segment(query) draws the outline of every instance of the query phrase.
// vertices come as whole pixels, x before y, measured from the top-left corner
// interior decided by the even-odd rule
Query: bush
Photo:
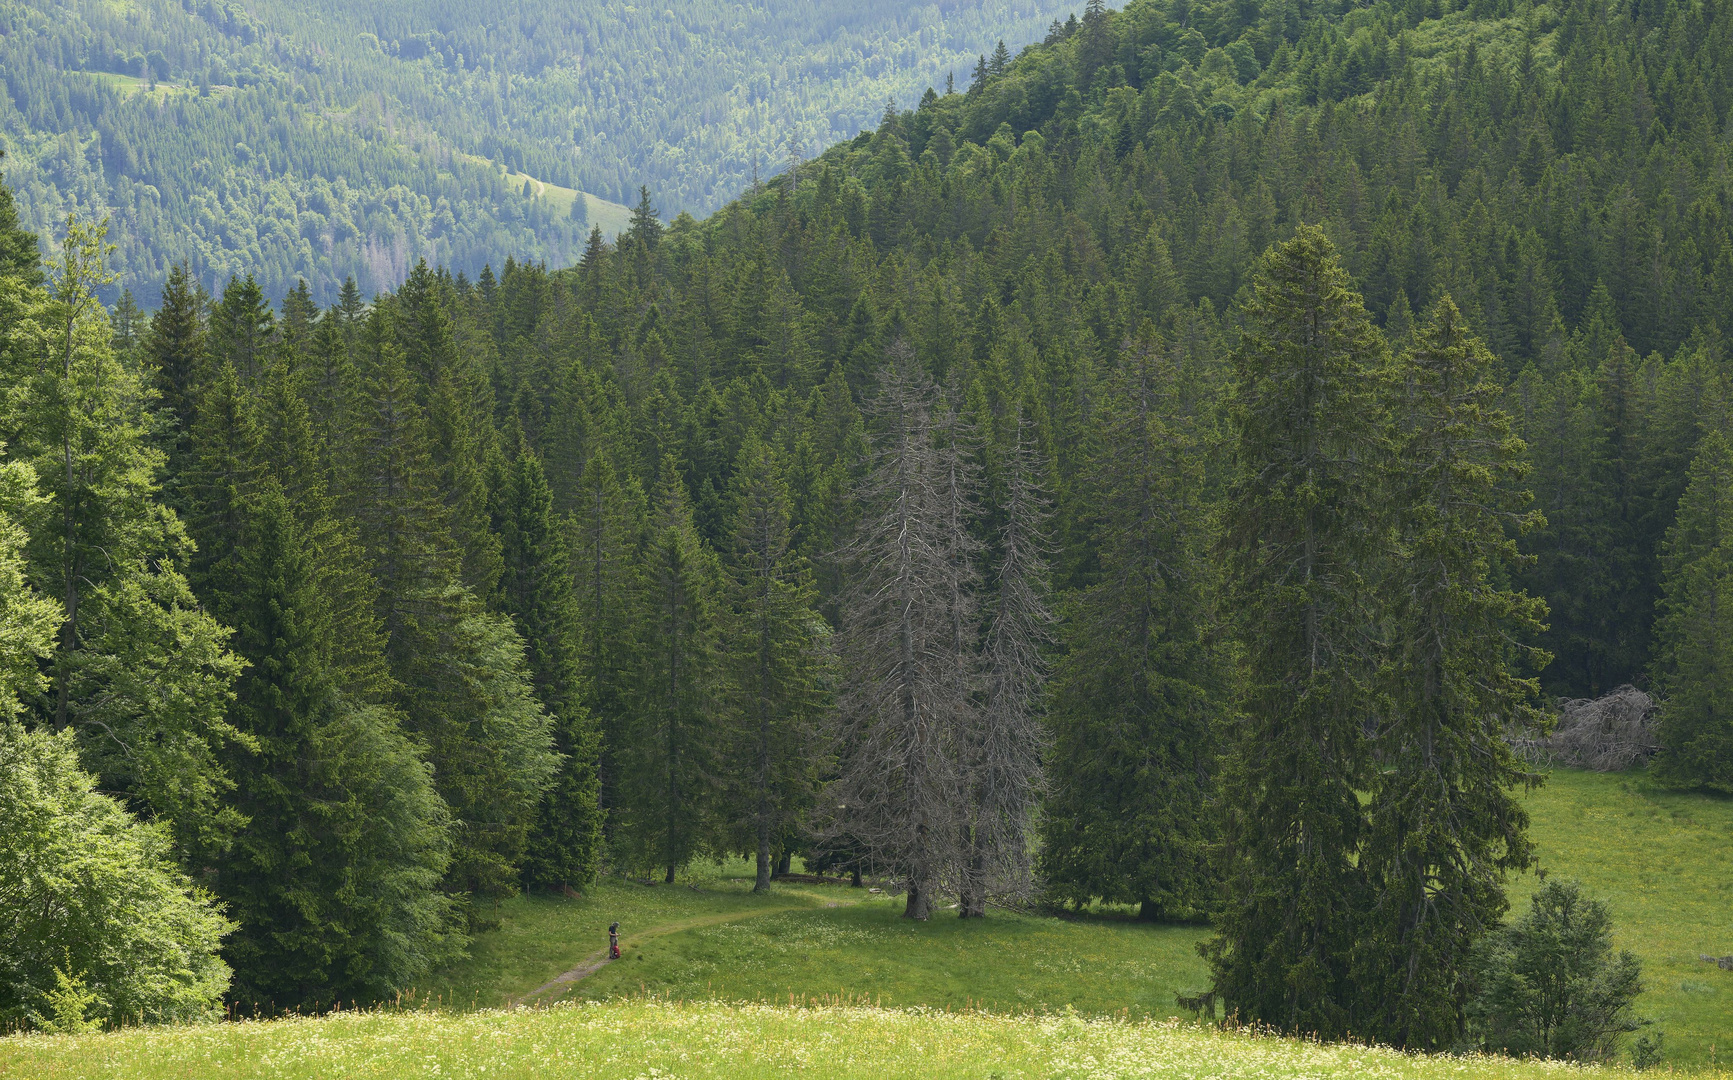
[[[1611,1058],[1618,1037],[1641,1026],[1633,1014],[1633,1001],[1642,990],[1639,962],[1628,950],[1613,954],[1610,918],[1604,903],[1585,897],[1577,883],[1547,882],[1532,898],[1530,911],[1515,924],[1489,935],[1476,955],[1472,975],[1475,990],[1468,1007],[1469,1030],[1482,1049],[1515,1055],[1593,1061]]]
[[[136,821],[116,800],[92,791],[93,778],[79,768],[70,733],[29,732],[13,721],[0,719],[0,1025],[26,1023],[51,1030],[75,1031],[94,1023],[216,1017],[231,971],[217,955],[221,937],[232,928],[202,891],[194,888],[172,863],[165,831]]]

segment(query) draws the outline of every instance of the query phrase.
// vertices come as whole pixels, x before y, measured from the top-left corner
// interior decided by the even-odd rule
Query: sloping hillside
[[[888,97],[905,104],[955,70],[959,78],[1002,36],[1017,45],[1040,36],[1061,6],[1057,0],[998,0],[969,6],[768,2],[746,7],[696,0],[654,9],[602,4],[323,3],[316,0],[266,0],[245,6],[223,0],[135,0],[118,4],[7,0],[0,4],[0,140],[26,225],[47,235],[67,212],[109,217],[123,282],[151,304],[170,264],[186,260],[209,289],[249,272],[276,298],[304,278],[322,302],[352,273],[367,292],[396,286],[418,258],[474,273],[511,255],[562,265],[574,260],[592,223],[619,230],[604,203],[636,203],[639,185],[648,186],[666,214],[709,211],[802,151],[809,154],[876,121]],[[585,190],[593,219],[558,191]],[[553,199],[523,188],[525,176],[555,187]]]

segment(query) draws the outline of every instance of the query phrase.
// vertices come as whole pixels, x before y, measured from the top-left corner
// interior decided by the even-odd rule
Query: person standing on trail
[[[619,922],[612,922],[609,928],[609,960],[615,960],[620,958],[619,935]]]

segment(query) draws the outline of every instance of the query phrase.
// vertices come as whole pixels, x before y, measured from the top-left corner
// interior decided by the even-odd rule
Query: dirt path
[[[622,953],[629,946],[638,946],[649,940],[670,934],[703,927],[792,911],[806,911],[845,906],[836,902],[827,902],[821,907],[810,903],[698,917],[658,925],[621,939]],[[594,973],[610,962],[605,948],[590,955],[577,965],[532,991],[508,1000],[508,1007],[519,1007],[550,991],[562,990]]]

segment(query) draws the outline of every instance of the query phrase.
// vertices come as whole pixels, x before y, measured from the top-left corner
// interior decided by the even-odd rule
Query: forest
[[[367,298],[352,277],[323,305],[303,283],[275,305],[252,274],[209,291],[186,265],[172,266],[154,311],[101,301],[115,274],[102,224],[69,217],[45,264],[8,197],[0,314],[7,369],[3,575],[7,759],[37,762],[44,869],[64,818],[116,836],[104,873],[148,875],[159,895],[142,921],[97,891],[81,899],[94,926],[141,921],[132,961],[19,921],[0,926],[0,1018],[84,993],[116,1019],[386,998],[460,950],[516,890],[578,888],[602,873],[673,882],[697,859],[748,855],[763,887],[788,859],[890,882],[915,920],[1015,903],[1136,905],[1141,918],[1208,922],[1212,1002],[1273,1027],[1421,1049],[1510,1045],[1472,1004],[1471,957],[1506,914],[1505,878],[1533,860],[1518,792],[1544,778],[1513,746],[1549,727],[1558,703],[1641,684],[1660,700],[1650,774],[1680,788],[1733,792],[1733,660],[1722,601],[1733,586],[1733,475],[1721,317],[1733,297],[1732,10],[1714,2],[1317,4],[1097,0],[1024,51],[981,56],[968,78],[752,188],[708,218],[662,218],[649,189],[616,240],[594,228],[569,268],[510,257],[476,272],[418,261],[399,287]]]
[[[629,204],[647,183],[670,211],[710,212],[763,176],[873,124],[887,97],[906,102],[967,66],[1001,34],[1017,44],[1037,38],[1054,13],[1028,0],[1001,0],[960,7],[902,2],[859,12],[849,3],[682,4],[678,21],[661,9],[595,4],[326,3],[321,0],[150,0],[114,5],[51,0],[8,0],[0,6],[0,136],[24,224],[52,236],[66,212],[110,220],[118,287],[154,297],[178,262],[213,292],[231,275],[253,275],[275,303],[305,280],[319,303],[335,302],[345,277],[354,276],[366,294],[398,287],[418,260],[474,274],[510,254],[568,266],[581,250],[589,226],[538,187],[545,182]]]

